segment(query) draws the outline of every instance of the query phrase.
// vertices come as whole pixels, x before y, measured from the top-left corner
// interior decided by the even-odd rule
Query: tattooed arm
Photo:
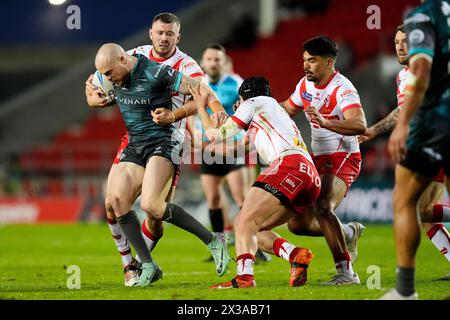
[[[398,106],[397,108],[392,111],[389,115],[368,129],[372,129],[374,136],[378,136],[379,135],[393,130],[398,119],[400,110]]]
[[[395,108],[390,114],[375,124],[368,128],[366,130],[364,134],[359,136],[358,138],[359,144],[367,141],[382,134],[389,132],[393,130],[398,120],[400,111],[400,107]]]
[[[210,109],[214,112],[224,112],[224,108],[217,97],[215,93],[205,82],[200,80],[197,78],[192,78],[188,76],[183,75],[181,81],[178,91],[179,93],[187,95],[191,94],[188,87],[194,88],[200,85],[200,91],[202,95],[208,95],[208,100],[207,102]]]

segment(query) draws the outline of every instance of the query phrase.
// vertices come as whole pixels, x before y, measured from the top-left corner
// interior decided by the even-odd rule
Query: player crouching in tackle
[[[96,69],[116,85],[115,98],[128,131],[129,141],[122,153],[117,169],[122,173],[120,183],[136,194],[141,190],[141,207],[149,220],[167,221],[195,235],[207,245],[216,261],[217,274],[223,275],[228,267],[229,257],[225,240],[222,234],[214,234],[208,230],[178,205],[165,201],[171,187],[174,172],[179,165],[181,146],[179,141],[173,137],[177,130],[174,125],[158,126],[153,119],[151,111],[161,107],[172,110],[171,92],[178,92],[182,94],[189,94],[188,85],[197,85],[211,97],[209,104],[217,102],[217,98],[209,88],[198,80],[184,75],[180,72],[166,65],[154,62],[139,54],[129,55],[118,44],[108,43],[100,48],[95,59]],[[141,232],[140,222],[134,211],[120,205],[120,201],[113,201],[112,205],[121,229],[136,251],[142,263],[139,285],[146,286],[160,277],[161,272],[153,260]]]
[[[237,275],[230,281],[210,287],[219,289],[256,287],[253,270],[258,243],[270,246],[275,254],[289,261],[291,268],[290,286],[303,286],[307,280],[307,269],[313,255],[309,249],[297,247],[283,239],[271,229],[286,222],[296,214],[301,214],[303,210],[316,200],[320,192],[320,178],[308,153],[299,130],[284,109],[271,96],[269,83],[265,78],[253,77],[244,81],[238,91],[242,100],[234,115],[228,119],[220,128],[214,130],[205,107],[209,97],[197,87],[190,89],[208,138],[212,143],[226,140],[244,129],[264,162],[271,165],[257,179],[246,196],[241,210],[235,220]]]

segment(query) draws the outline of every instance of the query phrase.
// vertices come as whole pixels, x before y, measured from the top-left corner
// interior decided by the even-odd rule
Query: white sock
[[[446,258],[450,263],[450,235],[449,233],[443,224],[435,224],[427,233],[428,236],[431,241],[436,247]]]
[[[147,227],[144,220],[143,224],[142,222],[142,227],[141,229],[143,237],[146,243],[148,248],[149,248],[150,252],[153,250],[156,245],[156,244],[159,239],[159,236],[158,238],[153,235]]]
[[[288,242],[284,239],[283,238],[279,238],[277,239],[276,239],[273,245],[273,250],[275,255],[281,257],[289,262],[290,260],[290,256],[292,252],[296,247],[296,246]]]
[[[335,264],[337,272],[348,276],[353,277],[354,273],[353,268],[352,270],[352,265],[351,261],[345,260],[341,260],[343,261],[340,261]]]
[[[127,265],[133,261],[133,257],[131,253],[130,244],[127,238],[123,232],[120,226],[115,219],[108,219],[108,225],[118,251],[120,253],[123,267]]]
[[[244,254],[237,257],[237,275],[253,275],[253,269],[255,258],[255,256],[254,256],[249,253],[245,254]]]
[[[349,239],[352,239],[354,237],[354,233],[355,233],[354,229],[347,224],[342,224],[342,228],[344,232]]]
[[[337,259],[341,259],[337,261],[335,259],[335,263],[336,269],[338,274],[343,274],[348,276],[353,277],[354,273],[353,269],[352,268],[352,264],[351,259],[348,253],[349,252],[345,252]]]

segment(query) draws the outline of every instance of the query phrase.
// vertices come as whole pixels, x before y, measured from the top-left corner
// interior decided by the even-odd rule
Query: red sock
[[[348,252],[343,252],[342,254],[334,255],[333,253],[334,262],[336,263],[342,261],[351,261],[351,258]]]
[[[282,244],[286,242],[286,240],[282,238],[279,238],[275,240],[273,244],[273,251],[276,256],[280,257],[280,251]]]

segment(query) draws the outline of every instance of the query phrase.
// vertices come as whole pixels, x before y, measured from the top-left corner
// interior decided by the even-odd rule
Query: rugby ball
[[[114,84],[106,78],[103,74],[98,71],[97,70],[94,74],[92,83],[96,88],[100,88],[104,93],[107,98],[108,96],[111,100],[114,100]]]

